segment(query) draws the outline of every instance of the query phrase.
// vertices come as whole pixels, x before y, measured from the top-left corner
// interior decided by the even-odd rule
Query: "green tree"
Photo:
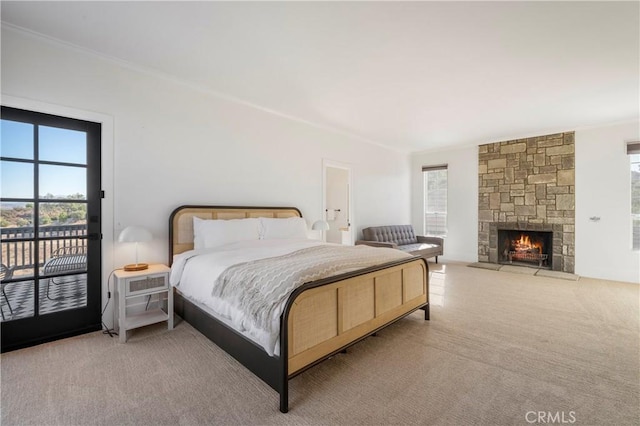
[[[81,211],[76,210],[69,213],[69,218],[75,222],[84,219],[85,216],[83,212]]]

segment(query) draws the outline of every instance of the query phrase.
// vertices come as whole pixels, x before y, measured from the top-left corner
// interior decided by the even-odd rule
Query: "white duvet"
[[[281,240],[273,239],[271,240],[261,240],[241,241],[214,248],[193,250],[174,256],[170,277],[171,285],[178,288],[181,293],[189,299],[206,306],[218,316],[230,323],[235,329],[244,334],[262,347],[270,355],[279,354],[278,336],[252,326],[250,321],[246,320],[243,313],[221,299],[212,296],[212,289],[217,277],[226,269],[234,264],[287,254],[297,250],[328,243],[306,239],[293,239]]]

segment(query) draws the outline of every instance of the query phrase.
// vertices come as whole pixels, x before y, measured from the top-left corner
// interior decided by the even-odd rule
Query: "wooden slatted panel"
[[[243,219],[247,218],[247,214],[245,212],[241,211],[219,211],[214,214],[214,219],[223,220],[239,219]]]
[[[293,326],[290,335],[290,346],[289,350],[291,355],[297,354],[333,337],[337,336],[338,332],[338,294],[337,287],[328,291],[320,291],[311,293],[309,296],[299,298],[291,312]]]
[[[403,269],[403,304],[426,293],[426,283],[420,278],[424,273],[424,269],[421,264]]]
[[[338,301],[339,305],[339,332],[341,333],[374,318],[375,314],[375,284],[373,278],[356,280],[352,284],[339,288],[340,296]]]
[[[274,211],[274,217],[279,218],[299,217],[301,216],[295,211],[291,210],[280,210],[278,211]]]
[[[271,218],[275,217],[275,213],[272,211],[252,211],[247,213],[247,217],[250,218],[261,218],[259,217]]]
[[[260,217],[271,218],[282,218],[297,217],[301,217],[296,211],[292,210],[258,210],[256,211],[251,211],[247,213],[247,217],[256,218]]]
[[[402,270],[398,270],[375,278],[375,315],[377,316],[385,312],[402,305],[403,301]]]

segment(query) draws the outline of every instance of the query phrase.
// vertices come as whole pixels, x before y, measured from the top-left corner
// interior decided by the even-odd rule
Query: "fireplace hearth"
[[[498,229],[498,263],[531,266],[548,269],[552,269],[553,254],[553,232],[520,230]]]

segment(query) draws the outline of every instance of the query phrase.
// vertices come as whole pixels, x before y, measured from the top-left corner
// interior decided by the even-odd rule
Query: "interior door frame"
[[[43,101],[12,96],[2,93],[2,105],[14,108],[94,122],[101,124],[101,184],[104,195],[101,204],[101,231],[102,235],[101,246],[102,265],[101,280],[101,295],[103,315],[102,319],[103,327],[113,328],[113,303],[109,303],[109,276],[115,268],[114,255],[115,242],[114,193],[114,120],[111,115],[49,103]]]
[[[354,231],[355,227],[353,203],[353,177],[352,168],[350,164],[323,158],[322,165],[322,170],[323,174],[322,181],[323,193],[321,219],[326,221],[327,201],[327,168],[334,168],[346,170],[348,174],[348,188],[347,192],[348,200],[348,214],[347,221],[350,231],[349,245],[353,245],[355,242],[355,233]],[[323,241],[326,241],[326,235],[323,231]]]

